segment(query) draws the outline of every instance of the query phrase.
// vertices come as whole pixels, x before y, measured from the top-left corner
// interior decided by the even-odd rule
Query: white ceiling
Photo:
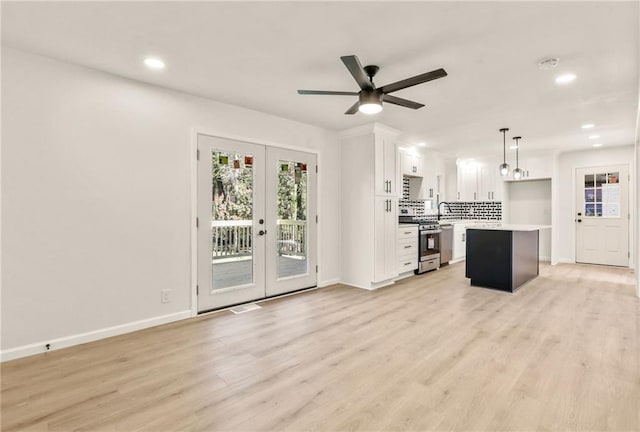
[[[500,127],[511,127],[510,136],[522,134],[521,151],[590,148],[589,134],[598,134],[605,146],[633,144],[638,96],[639,74],[638,2],[431,2],[326,2],[318,3],[302,2],[187,2],[76,2],[60,3],[2,2],[2,44],[140,80],[339,131],[374,121],[402,130],[402,139],[409,144],[421,141],[450,155],[474,157],[501,152]],[[417,111],[386,104],[382,114],[345,116],[343,112],[356,101],[354,96],[299,96],[297,88],[356,91],[358,87],[341,62],[339,56],[357,54],[363,64],[376,64],[382,67],[375,80],[379,86],[441,67],[447,69],[448,77],[400,91],[395,95],[427,104]],[[163,58],[168,67],[158,73],[145,68],[141,62],[148,54]],[[539,70],[536,62],[550,56],[562,59],[557,70]],[[553,80],[561,72],[574,72],[578,78],[573,84],[558,87]],[[597,127],[586,132],[579,127],[586,122],[595,123]]]

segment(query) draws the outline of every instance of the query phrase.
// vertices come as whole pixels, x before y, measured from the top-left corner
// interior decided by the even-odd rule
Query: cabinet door
[[[463,234],[465,231],[465,226],[462,224],[454,224],[453,245],[453,251],[452,255],[454,260],[460,259],[465,257],[466,253],[466,248],[465,250],[466,245],[463,238]]]
[[[412,157],[411,155],[408,151],[402,150],[399,153],[400,162],[401,170],[401,174],[404,175],[410,176],[412,175],[411,171],[412,167]]]
[[[397,161],[398,155],[396,143],[394,138],[380,135],[375,135],[375,194],[382,196],[390,196],[397,197],[401,188],[398,184],[397,167]]]
[[[415,176],[419,177],[423,177],[424,175],[424,162],[425,164],[423,157],[419,155],[413,155],[413,172]]]
[[[480,166],[478,173],[478,181],[479,185],[478,192],[478,197],[480,201],[494,201],[497,185],[497,180],[496,175],[498,175],[498,168],[493,166],[493,164],[488,163]]]
[[[527,158],[524,162],[524,179],[535,179],[552,178],[552,162],[550,159],[541,157],[535,157],[533,158]]]
[[[424,157],[422,162],[423,178],[423,193],[424,199],[436,200],[436,190],[437,186],[436,181],[436,165],[433,152],[427,152]]]
[[[374,259],[373,282],[379,282],[393,278],[398,275],[397,270],[397,209],[398,203],[396,198],[380,197],[375,197],[374,250]]]
[[[476,166],[472,165],[473,166],[462,166],[462,176],[461,201],[478,201],[478,187],[477,170]]]

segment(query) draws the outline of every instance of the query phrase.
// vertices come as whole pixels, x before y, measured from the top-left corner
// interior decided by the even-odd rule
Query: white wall
[[[544,180],[509,182],[505,182],[508,190],[507,194],[509,198],[503,202],[506,211],[506,215],[505,219],[506,223],[523,224],[551,225],[551,179]],[[540,230],[540,237],[539,254],[541,259],[551,260],[551,230]]]
[[[319,284],[337,282],[340,276],[340,253],[339,149],[336,134],[316,127],[142,83],[3,47],[2,58],[2,257],[2,352],[33,343],[38,351],[44,342],[72,336],[84,333],[143,320],[160,321],[188,315],[191,307],[190,274],[190,212],[191,140],[193,127],[220,134],[319,150]],[[172,289],[172,302],[160,304],[161,289]]]
[[[624,164],[629,165],[629,172],[634,174],[634,149],[633,145],[619,147],[595,149],[584,151],[562,153],[558,155],[554,175],[553,199],[552,204],[554,231],[552,249],[552,262],[575,262],[575,214],[576,210],[575,181],[575,172],[577,168]],[[631,255],[630,263],[634,265],[635,261],[634,253],[635,249],[634,231],[636,226],[637,215],[631,209],[635,208],[635,180],[632,176],[630,184],[629,208],[631,212],[630,230],[629,234],[631,241],[630,247]]]

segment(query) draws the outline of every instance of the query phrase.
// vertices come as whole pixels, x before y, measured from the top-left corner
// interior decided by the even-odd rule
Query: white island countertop
[[[497,230],[508,231],[533,231],[547,229],[552,229],[551,225],[515,224],[484,223],[467,226],[467,229]]]

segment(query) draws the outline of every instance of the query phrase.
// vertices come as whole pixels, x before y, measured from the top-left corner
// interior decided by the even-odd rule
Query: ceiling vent
[[[547,58],[542,60],[538,63],[538,67],[543,70],[547,70],[552,69],[558,66],[559,62],[559,58]]]

